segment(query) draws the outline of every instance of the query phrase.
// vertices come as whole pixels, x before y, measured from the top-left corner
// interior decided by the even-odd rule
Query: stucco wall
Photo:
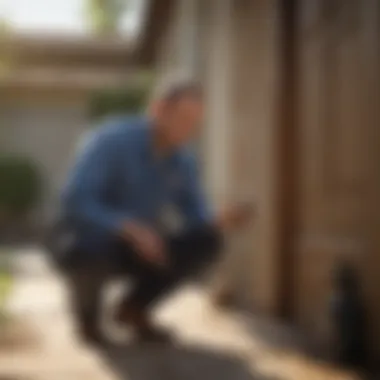
[[[9,95],[2,103],[0,111],[1,136],[0,138],[2,151],[28,156],[35,161],[41,172],[44,181],[43,186],[44,190],[43,199],[37,210],[37,214],[42,216],[41,222],[51,215],[55,208],[60,189],[78,139],[87,125],[87,104],[86,97],[67,94],[63,96],[53,93],[39,94],[35,91],[32,96],[25,92],[17,95]]]

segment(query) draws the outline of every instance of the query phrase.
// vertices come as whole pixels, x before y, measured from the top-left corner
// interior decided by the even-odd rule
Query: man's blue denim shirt
[[[166,205],[174,206],[188,227],[209,221],[211,217],[199,183],[198,170],[194,156],[187,148],[182,148],[163,158],[158,158],[154,152],[152,137],[152,121],[143,117],[116,119],[95,130],[86,142],[76,161],[63,192],[62,207],[64,219],[74,233],[79,246],[90,250],[107,251],[115,235],[120,231],[125,220],[134,220],[155,227],[159,225],[160,214]]]

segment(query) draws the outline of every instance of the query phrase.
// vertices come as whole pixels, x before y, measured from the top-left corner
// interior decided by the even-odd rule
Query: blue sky
[[[82,33],[86,31],[86,26],[83,15],[83,0],[0,0],[0,15],[9,21],[14,29],[42,31],[52,31],[70,33]],[[135,12],[130,12],[125,18],[123,24],[123,29],[129,31],[133,31],[139,19]],[[135,9],[137,9],[143,4],[144,0],[137,0]]]

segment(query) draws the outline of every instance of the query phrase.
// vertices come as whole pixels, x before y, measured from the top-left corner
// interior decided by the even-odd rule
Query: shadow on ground
[[[198,347],[180,347],[182,348],[154,345],[142,345],[138,346],[122,346],[110,348],[104,352],[105,358],[108,365],[120,380],[201,380],[205,379],[228,380],[281,380],[279,379],[269,379],[252,373],[243,360],[234,356]]]

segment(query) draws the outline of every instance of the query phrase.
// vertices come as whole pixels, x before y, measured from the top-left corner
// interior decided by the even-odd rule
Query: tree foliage
[[[0,213],[9,217],[23,215],[32,209],[41,196],[41,180],[38,169],[30,159],[18,156],[9,155],[0,155]]]
[[[11,293],[13,286],[13,279],[10,266],[11,267],[9,254],[0,252],[0,331],[7,321],[7,309],[6,311],[7,302]]]
[[[129,0],[86,0],[86,16],[92,30],[93,31],[98,34],[102,34],[106,35],[111,34],[115,34],[118,32],[123,15],[129,4]]]

